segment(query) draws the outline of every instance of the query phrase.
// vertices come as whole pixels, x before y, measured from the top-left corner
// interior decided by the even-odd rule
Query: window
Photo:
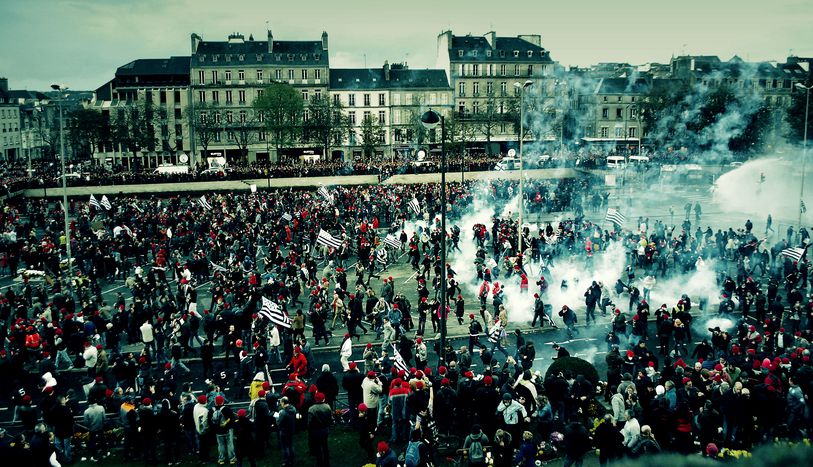
[[[600,132],[600,137],[605,138],[609,137],[608,136],[608,127],[601,127]]]
[[[318,90],[314,92],[314,97],[316,100],[320,100],[321,98],[321,91],[318,91]]]
[[[232,55],[229,54],[225,55],[225,60],[226,62],[230,62],[231,60],[231,56]]]
[[[257,90],[257,98],[261,98],[263,96],[264,90],[260,89],[261,90]]]
[[[198,73],[198,83],[201,84],[205,84],[205,71],[203,70],[199,70]]]
[[[301,79],[305,80],[308,79],[308,74],[307,69],[302,69],[301,72]]]
[[[246,102],[246,92],[245,90],[241,90],[238,92],[239,96],[239,103],[241,104],[245,104]]]
[[[213,115],[213,119],[216,124],[220,124],[221,122],[221,113],[217,112],[216,111]]]
[[[230,130],[228,131],[227,132],[227,139],[229,142],[233,142],[234,140],[234,132]]]
[[[618,96],[617,99],[618,102],[622,102],[622,96]]]
[[[174,130],[176,137],[181,137],[183,133],[183,129],[181,124],[176,124]]]
[[[220,142],[221,140],[221,133],[220,131],[216,131],[214,134],[214,141],[216,142]]]
[[[507,94],[507,82],[501,82],[500,85],[500,93],[503,97],[504,96]]]
[[[212,57],[212,61],[214,62],[218,62],[219,58],[219,55],[218,54],[214,54]]]
[[[378,98],[378,105],[380,106],[384,106],[385,104],[385,94],[383,93],[379,93]]]
[[[501,66],[500,64],[500,76],[505,76],[506,74],[506,65],[502,64]]]
[[[279,81],[279,80],[283,79],[281,78],[282,74],[282,70],[280,69],[276,69],[275,72],[275,79]]]
[[[479,114],[479,103],[478,101],[474,101],[472,104],[472,113],[475,114]]]
[[[616,111],[616,119],[622,119],[623,117],[623,109],[619,108],[617,108]]]
[[[528,52],[527,50],[527,55],[529,58],[533,57],[533,51],[529,50]]]
[[[533,65],[528,65],[527,70],[528,77],[533,75]]]
[[[479,96],[479,90],[480,92],[479,86],[479,82],[474,82],[472,86],[473,90],[473,96]]]
[[[321,69],[315,69],[314,72],[314,79],[319,80],[321,79]]]
[[[459,96],[461,97],[465,97],[465,83],[459,83]]]
[[[246,111],[242,110],[239,113],[239,119],[240,123],[245,123],[246,121],[247,115]]]
[[[199,95],[198,96],[199,102],[206,102],[206,95],[205,91],[199,91]]]
[[[382,125],[386,125],[385,111],[379,111],[378,114],[378,123]]]
[[[349,94],[348,97],[348,105],[350,106],[354,106],[356,105],[355,94]]]
[[[493,56],[492,55],[492,51],[491,50],[487,50],[486,52],[486,56],[489,57]]]
[[[333,101],[334,105],[338,106],[340,103],[340,98],[339,94],[334,94],[333,97]]]
[[[602,118],[604,119],[608,119],[609,117],[609,109],[605,107],[606,108],[602,108]]]
[[[233,102],[232,95],[232,91],[230,90],[226,90],[225,93],[226,104],[230,104]]]
[[[363,95],[363,100],[364,106],[370,106],[371,101],[370,98],[370,94],[366,93],[364,94]]]
[[[256,73],[256,77],[257,81],[263,81],[263,70],[257,70]]]
[[[472,72],[473,76],[479,76],[480,73],[478,72],[480,71],[479,66],[478,64],[473,64],[472,67]]]
[[[627,136],[630,138],[636,138],[637,136],[637,128],[635,127],[630,127],[628,130],[629,135]]]
[[[516,58],[520,57],[519,56],[519,52],[518,50],[514,50],[513,52],[513,56]]]
[[[258,141],[265,141],[266,139],[266,135],[265,131],[262,130],[258,132]]]
[[[608,102],[608,97],[606,96],[603,97],[603,102]]]
[[[502,58],[506,57],[505,56],[505,52],[504,50],[500,50],[499,56]]]
[[[212,70],[211,73],[211,79],[212,83],[218,83],[218,71],[216,70]]]
[[[514,68],[514,76],[520,76],[520,65],[515,65]]]
[[[181,92],[177,90],[175,90],[174,93],[174,102],[177,104],[179,104],[181,100]]]
[[[294,80],[295,78],[295,70],[291,69],[289,69],[288,72],[288,79],[290,80]]]
[[[463,57],[464,55],[464,51],[462,50],[458,50],[458,57]]]
[[[403,134],[402,129],[398,128],[397,128],[393,130],[393,139],[397,142],[402,142],[403,140]]]
[[[633,106],[633,107],[630,108],[630,112],[629,113],[630,117],[628,118],[633,119],[637,119],[637,108]]]
[[[242,62],[243,61],[245,60],[245,56],[242,54],[241,54],[238,56],[238,60]]]
[[[226,122],[229,123],[233,123],[233,112],[231,111],[226,111]]]
[[[490,96],[491,95],[493,94],[493,83],[491,82],[487,82],[486,85],[486,94]]]
[[[219,92],[217,91],[213,91],[212,94],[212,102],[217,104],[218,102],[219,104]]]
[[[265,113],[263,112],[258,112],[257,115],[258,122],[263,123],[265,122]]]
[[[305,109],[303,112],[303,121],[306,121],[306,123],[309,119],[309,109]]]
[[[302,99],[307,103],[309,100],[309,94],[307,90],[303,90],[302,92],[301,90]]]
[[[476,57],[478,55],[478,51],[477,50],[473,50],[472,53],[471,53],[473,57]]]
[[[180,120],[184,117],[182,117],[182,112],[180,108],[175,108],[174,111],[174,116],[175,120]]]
[[[232,77],[232,73],[231,70],[226,70],[225,73],[225,80],[227,81],[231,81]]]
[[[616,127],[614,133],[615,137],[618,138],[622,138],[624,135],[624,131],[622,127]]]
[[[238,80],[242,82],[243,81],[245,80],[245,71],[243,70],[239,70],[238,73]]]
[[[350,122],[352,125],[356,125],[356,112],[354,111],[350,111],[348,114]]]

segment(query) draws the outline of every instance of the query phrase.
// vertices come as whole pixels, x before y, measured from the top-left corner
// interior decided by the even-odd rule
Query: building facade
[[[8,80],[5,78],[0,78],[0,160],[11,162],[16,160],[20,155],[21,147],[20,118],[19,105],[11,98],[8,88]]]

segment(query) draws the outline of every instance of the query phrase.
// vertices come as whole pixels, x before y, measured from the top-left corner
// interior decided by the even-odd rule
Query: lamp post
[[[519,187],[519,211],[518,216],[519,220],[518,231],[518,248],[517,252],[518,256],[518,262],[523,250],[522,246],[523,234],[523,214],[524,200],[523,196],[524,182],[523,151],[524,129],[524,89],[533,84],[532,80],[527,80],[523,83],[515,82],[514,87],[520,90],[520,126],[519,149],[520,174]]]
[[[798,89],[804,89],[806,93],[805,116],[803,144],[803,153],[800,194],[800,203],[798,217],[797,232],[800,232],[801,226],[801,221],[802,213],[801,204],[803,201],[805,177],[805,169],[807,154],[808,124],[809,111],[810,93],[811,89],[813,89],[813,85],[807,86],[797,82],[795,85]]]
[[[441,238],[441,290],[440,329],[440,361],[445,363],[446,333],[447,280],[446,263],[446,205],[447,201],[446,186],[445,120],[442,115],[430,109],[421,116],[421,121],[424,127],[428,130],[435,129],[439,123],[441,127],[441,227],[442,231]]]
[[[63,103],[64,99],[63,92],[67,90],[67,86],[58,84],[52,84],[51,87],[53,90],[58,91],[59,97],[58,103],[59,105],[60,129],[60,157],[62,173],[63,206],[64,220],[64,232],[66,240],[66,244],[68,288],[72,288],[72,261],[71,242],[69,226],[68,205],[65,165],[64,119],[63,116]]]

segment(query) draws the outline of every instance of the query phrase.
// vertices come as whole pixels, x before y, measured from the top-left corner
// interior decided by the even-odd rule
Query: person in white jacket
[[[364,403],[372,413],[376,413],[380,400],[381,395],[383,390],[383,386],[380,380],[376,376],[375,371],[369,371],[365,379],[363,380],[361,385],[363,393],[363,401]]]
[[[339,353],[340,353],[340,360],[344,371],[349,370],[349,362],[352,355],[352,340],[350,335],[351,334],[347,333],[344,335],[344,339],[341,345]]]
[[[626,422],[621,431],[624,438],[623,443],[624,447],[628,449],[635,445],[640,437],[640,425],[636,418],[634,418],[633,410],[627,410],[625,413],[625,418]]]
[[[85,362],[85,366],[88,370],[88,375],[94,378],[95,374],[95,369],[98,357],[98,349],[89,342],[85,342],[84,350],[82,356]]]

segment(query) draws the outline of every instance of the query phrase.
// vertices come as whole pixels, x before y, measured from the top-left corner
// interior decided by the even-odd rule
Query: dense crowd
[[[755,237],[752,224],[736,230],[703,230],[687,218],[680,228],[640,218],[633,230],[603,229],[586,218],[585,212],[606,205],[606,196],[590,196],[589,180],[530,181],[525,188],[527,212],[570,211],[575,218],[532,231],[505,217],[463,228],[456,224],[484,196],[486,204],[503,205],[515,196],[516,184],[501,180],[483,186],[449,184],[446,211],[451,221],[445,234],[435,218],[442,208],[439,185],[405,185],[334,188],[326,195],[294,190],[209,196],[205,203],[195,198],[121,198],[105,213],[75,200],[69,204],[71,239],[63,237],[60,208],[32,200],[5,206],[0,218],[0,275],[24,271],[22,285],[8,288],[0,302],[3,349],[0,354],[0,398],[12,406],[21,431],[0,434],[0,448],[11,460],[34,454],[42,465],[73,461],[74,415],[81,415],[89,459],[108,456],[110,412],[123,433],[125,457],[157,462],[159,451],[165,464],[180,462],[182,452],[194,452],[206,463],[216,445],[218,463],[252,463],[278,448],[284,465],[297,465],[296,440],[304,436],[318,466],[328,465],[337,409],[358,432],[359,446],[370,463],[431,466],[445,448],[463,449],[469,465],[529,465],[556,455],[576,464],[595,446],[603,463],[623,456],[638,456],[664,450],[714,457],[723,450],[743,450],[778,437],[799,441],[809,435],[808,399],[813,383],[808,347],[813,325],[813,300],[805,293],[810,276],[808,260],[792,261],[781,253],[794,238],[769,245]],[[533,368],[537,350],[521,331],[506,333],[516,302],[504,292],[513,285],[523,292],[543,326],[559,322],[574,332],[581,316],[595,327],[597,311],[610,326],[603,381],[566,365],[544,376]],[[624,245],[628,268],[612,287],[594,281],[584,293],[584,303],[548,303],[552,285],[544,281],[554,262],[574,261],[589,267],[592,256],[615,243]],[[659,279],[694,270],[713,258],[727,266],[718,270],[719,308],[708,310],[709,296],[689,297],[651,309],[648,301]],[[469,274],[440,266],[441,238],[451,253],[467,242],[477,246]],[[444,316],[469,330],[468,345],[456,349],[428,339],[441,327]],[[396,261],[408,262],[416,274],[417,300],[411,301],[384,269]],[[338,345],[342,369],[319,363],[313,347],[328,343]],[[699,311],[732,320],[701,333],[692,324]],[[186,383],[188,356],[200,357],[206,383]],[[103,296],[102,286],[125,280],[114,302]],[[460,289],[475,284],[479,291],[476,304],[465,304]],[[70,280],[57,273],[68,269],[62,252],[69,241],[73,255]],[[66,381],[80,373],[83,394],[76,394]],[[373,343],[354,346],[352,339],[373,331]],[[198,299],[198,289],[210,281],[211,300]],[[527,264],[541,264],[542,276],[530,277]],[[319,242],[321,229],[330,233],[334,242]],[[445,282],[448,303],[438,294]],[[285,381],[271,376],[285,368]],[[557,357],[569,357],[563,345]]]

